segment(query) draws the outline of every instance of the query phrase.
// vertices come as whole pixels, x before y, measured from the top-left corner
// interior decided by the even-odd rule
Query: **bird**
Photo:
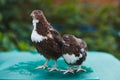
[[[45,57],[46,61],[44,64],[45,65],[39,66],[35,69],[45,69],[48,67],[48,63],[50,59],[54,60],[55,62],[52,68],[48,68],[50,70],[48,71],[58,70],[57,67],[57,59],[61,57],[62,56],[61,49],[63,42],[62,38],[59,32],[51,26],[51,25],[47,20],[42,10],[33,10],[31,14],[30,14],[33,19],[32,21],[33,25],[33,29],[31,35],[31,39],[33,44],[37,50],[38,52],[39,53]]]
[[[64,74],[69,73],[74,73],[74,71],[78,72],[82,70],[82,71],[86,71],[86,70],[81,68],[82,63],[86,60],[87,54],[86,50],[87,52],[87,43],[81,39],[74,36],[75,35],[68,34],[64,34],[63,37],[63,39],[65,42],[62,47],[62,56],[65,61],[69,66],[70,67],[66,70],[60,70],[64,72]],[[78,66],[75,70],[74,66]]]

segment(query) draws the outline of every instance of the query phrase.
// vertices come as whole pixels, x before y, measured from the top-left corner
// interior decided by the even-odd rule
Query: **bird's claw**
[[[48,67],[45,65],[41,66],[39,66],[34,69],[46,69]]]
[[[73,69],[70,69],[66,70],[59,70],[63,72],[63,74],[70,73],[74,73],[74,70]]]
[[[77,72],[82,71],[87,72],[85,69],[81,68],[78,68],[74,70]]]
[[[54,71],[58,71],[57,67],[51,67],[53,68],[48,68],[49,72]]]

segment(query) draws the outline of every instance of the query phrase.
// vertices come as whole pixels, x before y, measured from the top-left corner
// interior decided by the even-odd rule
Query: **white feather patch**
[[[32,32],[31,38],[32,42],[40,42],[44,40],[45,39],[47,39],[47,37],[40,35],[34,30]]]
[[[32,22],[35,30],[36,26],[36,23],[40,22],[38,21],[40,20],[35,19],[34,18]]]
[[[82,52],[86,51],[85,50],[83,47],[81,50],[80,48],[81,52]]]
[[[81,53],[79,57],[78,57],[74,55],[75,54],[70,55],[67,53],[68,54],[64,54],[63,57],[65,61],[69,64],[73,64],[82,57],[82,55]]]
[[[31,36],[32,43],[33,42],[40,42],[44,40],[45,39],[46,39],[48,38],[37,33],[36,28],[36,24],[40,21],[36,19],[33,19],[33,22],[32,20],[34,28],[33,29]]]

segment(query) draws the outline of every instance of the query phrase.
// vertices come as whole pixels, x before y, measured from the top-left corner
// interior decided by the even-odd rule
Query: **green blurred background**
[[[33,29],[32,22],[32,18],[30,17],[30,13],[35,9],[39,9],[43,10],[44,13],[48,20],[51,24],[55,28],[63,35],[64,34],[72,34],[83,39],[87,42],[89,51],[100,51],[109,52],[116,56],[116,57],[120,59],[120,1],[118,0],[107,0],[103,2],[102,1],[104,0],[0,0],[0,51],[8,51],[16,49],[18,50],[29,51],[35,51],[35,49],[32,45],[30,35],[31,37],[32,27]]]

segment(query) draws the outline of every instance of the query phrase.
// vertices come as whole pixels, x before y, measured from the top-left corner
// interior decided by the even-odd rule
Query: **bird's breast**
[[[31,36],[32,43],[33,42],[37,42],[35,43],[40,42],[44,40],[46,40],[49,39],[45,36],[43,36],[37,33],[37,31],[33,30]]]

